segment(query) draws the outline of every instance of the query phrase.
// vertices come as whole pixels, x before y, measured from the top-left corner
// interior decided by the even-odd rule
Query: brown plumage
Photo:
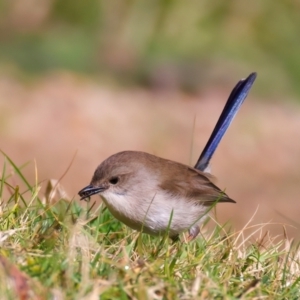
[[[90,186],[80,192],[82,199],[99,192],[108,208],[115,217],[130,227],[138,230],[142,230],[147,233],[155,235],[168,233],[171,238],[176,238],[181,231],[189,230],[191,237],[194,238],[199,232],[199,226],[208,207],[217,202],[235,202],[210,181],[210,175],[180,163],[158,157],[147,153],[135,151],[124,151],[111,156],[100,164],[97,168],[92,179]],[[169,222],[172,216],[170,228],[168,228]]]

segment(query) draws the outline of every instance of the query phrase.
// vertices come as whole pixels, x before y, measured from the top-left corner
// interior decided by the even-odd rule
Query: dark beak
[[[107,188],[103,187],[94,187],[93,185],[89,185],[78,192],[79,196],[81,197],[80,200],[84,200],[95,194],[97,194],[105,190]]]

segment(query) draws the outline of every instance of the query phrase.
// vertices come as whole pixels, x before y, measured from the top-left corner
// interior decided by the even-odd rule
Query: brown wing
[[[168,166],[164,171],[161,178],[164,178],[160,186],[162,189],[175,196],[181,196],[191,200],[199,200],[199,203],[209,206],[216,202],[231,202],[235,203],[235,201],[229,197],[214,184],[209,180],[210,175],[195,169],[178,163],[171,162]]]

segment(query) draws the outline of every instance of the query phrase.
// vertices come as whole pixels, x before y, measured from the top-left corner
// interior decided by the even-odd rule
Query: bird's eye
[[[111,177],[109,181],[110,183],[114,185],[118,183],[119,179],[119,177]]]

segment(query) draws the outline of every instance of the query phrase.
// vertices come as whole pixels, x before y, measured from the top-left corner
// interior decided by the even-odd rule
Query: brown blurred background
[[[300,7],[296,0],[279,3],[272,1],[232,1],[228,2],[167,0],[161,1],[39,0],[0,0],[0,148],[19,166],[29,162],[23,169],[30,183],[35,184],[35,160],[37,165],[38,179],[43,187],[47,179],[58,179],[63,175],[75,154],[75,160],[61,182],[70,196],[78,199],[77,192],[89,182],[96,166],[109,155],[122,150],[141,150],[193,166],[205,144],[232,88],[238,80],[253,71],[258,71],[258,77],[250,94],[223,140],[212,161],[212,172],[218,179],[218,185],[237,201],[236,205],[218,205],[217,218],[222,223],[228,221],[236,228],[242,228],[258,210],[251,224],[275,223],[264,228],[273,234],[283,234],[284,223],[290,236],[299,239],[300,215],[300,84]],[[21,183],[16,175],[9,179],[13,185]]]

